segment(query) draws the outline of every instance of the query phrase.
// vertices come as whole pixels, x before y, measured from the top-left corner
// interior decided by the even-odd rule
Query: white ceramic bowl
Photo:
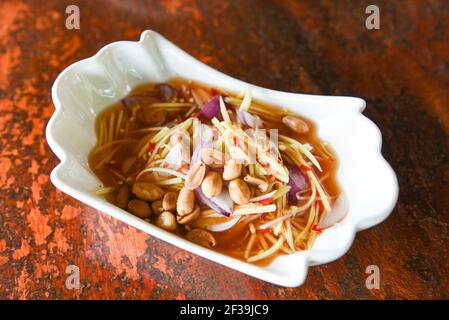
[[[327,263],[341,257],[351,246],[356,232],[378,224],[390,214],[397,200],[398,186],[395,174],[381,154],[381,135],[379,129],[367,118],[361,114],[366,104],[360,98],[306,95],[275,91],[248,84],[217,71],[200,62],[154,31],[144,31],[139,42],[122,41],[110,44],[101,49],[95,56],[78,62],[65,69],[57,78],[52,89],[52,97],[56,110],[49,122],[46,131],[47,141],[61,162],[51,173],[51,180],[57,188],[79,200],[145,232],[186,250],[257,278],[283,286],[294,287],[303,284],[309,266]],[[178,76],[217,86],[238,93],[251,86],[255,99],[294,110],[317,123],[319,136],[332,145],[339,159],[338,180],[348,200],[350,210],[344,220],[323,232],[310,250],[278,257],[269,266],[261,267],[244,262],[196,245],[146,222],[105,201],[102,197],[94,195],[92,191],[102,185],[88,166],[88,155],[96,141],[94,126],[95,117],[106,107],[127,95],[133,87],[146,82],[161,82]]]

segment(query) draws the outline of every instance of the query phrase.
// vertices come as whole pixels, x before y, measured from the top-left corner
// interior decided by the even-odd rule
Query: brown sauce
[[[146,104],[157,103],[162,101],[167,102],[167,98],[171,93],[160,89],[154,84],[145,84],[134,89],[125,99],[106,108],[96,119],[96,133],[98,142],[89,157],[89,166],[105,186],[116,188],[104,196],[112,203],[116,203],[117,188],[124,183],[131,183],[138,173],[145,168],[146,162],[145,157],[136,159],[130,166],[130,158],[140,150],[151,147],[146,145],[150,132],[146,130],[149,126],[132,107],[133,97],[137,100]],[[322,143],[317,135],[316,126],[312,121],[302,118],[308,125],[309,131],[305,134],[294,133],[283,124],[280,116],[278,121],[270,121],[264,118],[264,129],[278,129],[279,133],[304,143],[310,143],[323,171],[313,170],[331,199],[339,195],[340,189],[336,179],[336,172],[339,162],[333,157],[326,157],[333,152],[327,145],[324,151]],[[237,226],[226,231],[213,233],[217,243],[213,250],[241,259],[249,238],[248,225],[240,222]],[[189,89],[196,88],[202,88],[213,95],[222,94],[229,96],[237,96],[227,92],[195,83],[182,79],[175,79],[167,83],[177,90],[176,101],[179,103],[193,101]],[[159,126],[177,122],[177,118],[182,120],[190,108],[168,108],[165,122]],[[272,114],[279,114],[280,107],[269,105],[253,100],[252,104]],[[279,252],[271,257],[255,262],[260,265],[266,265],[283,252]],[[187,229],[183,226],[179,225],[175,232],[180,236],[184,237]],[[148,221],[155,223],[154,214]],[[165,191],[177,190],[168,186]],[[107,141],[110,146],[104,147]],[[128,167],[127,172],[122,172]],[[110,126],[113,122],[116,126]],[[115,119],[111,120],[113,114]]]

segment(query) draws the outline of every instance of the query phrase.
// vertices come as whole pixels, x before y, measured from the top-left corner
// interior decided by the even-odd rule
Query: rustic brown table
[[[1,0],[0,8],[0,298],[90,298],[199,299],[203,298],[302,299],[380,299],[449,298],[449,186],[449,2],[442,0],[391,1],[220,1],[216,0],[162,1],[37,1]],[[368,107],[364,113],[379,126],[383,134],[383,153],[397,173],[401,189],[398,205],[390,217],[382,224],[359,234],[347,255],[335,262],[310,269],[307,280],[302,287],[288,289],[262,282],[176,248],[94,210],[55,189],[49,180],[49,174],[58,161],[47,145],[44,134],[46,124],[54,109],[50,96],[50,88],[57,75],[71,63],[90,56],[107,43],[123,39],[136,40],[144,29],[154,29],[202,61],[226,73],[249,82],[274,89],[304,93],[359,96],[367,99]],[[380,8],[380,30],[368,30],[365,26],[365,7],[372,2]],[[78,4],[81,17],[79,30],[67,30],[65,9],[68,4]],[[380,289],[368,290],[365,286],[367,265],[378,265],[381,273]],[[69,291],[65,285],[68,265],[79,266],[82,289]]]

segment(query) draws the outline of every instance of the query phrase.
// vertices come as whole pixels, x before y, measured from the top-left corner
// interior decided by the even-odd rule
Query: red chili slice
[[[318,211],[322,211],[324,210],[324,206],[321,200],[317,200],[316,202],[318,207]]]
[[[153,152],[155,148],[156,144],[154,143],[149,143],[148,145],[147,152]]]
[[[181,167],[180,168],[181,172],[182,171],[189,168],[189,164],[187,163],[183,163]]]
[[[166,168],[170,167],[170,164],[168,162],[164,161],[162,164],[163,169],[164,168]]]
[[[315,224],[313,226],[312,224],[311,230],[317,233],[318,235],[322,233],[323,231],[324,230],[319,227],[317,226],[319,225]]]
[[[270,197],[259,201],[260,204],[265,205],[271,204],[274,200],[272,197]]]

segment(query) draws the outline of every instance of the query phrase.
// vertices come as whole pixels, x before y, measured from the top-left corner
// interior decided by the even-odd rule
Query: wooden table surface
[[[260,299],[380,299],[449,298],[449,143],[449,2],[442,0],[390,1],[246,1],[197,0],[181,1],[120,1],[116,0],[80,1],[37,1],[1,0],[0,8],[0,298],[43,299],[66,298],[111,299],[124,298],[165,299],[238,298]],[[399,201],[392,215],[380,225],[358,234],[349,252],[342,258],[326,265],[310,268],[306,283],[300,288],[284,288],[269,284],[231,270],[162,242],[87,206],[55,189],[49,180],[49,174],[59,161],[48,147],[44,134],[45,126],[54,109],[49,90],[57,75],[71,63],[90,56],[107,43],[119,40],[137,40],[144,29],[156,30],[195,57],[217,69],[248,82],[279,90],[305,93],[358,96],[366,99],[368,106],[364,113],[379,126],[383,134],[383,154],[396,171],[400,185]],[[380,7],[380,30],[367,30],[365,8],[372,2]],[[80,7],[80,30],[67,30],[65,9],[71,3]],[[65,285],[68,265],[79,266],[82,289],[70,290]],[[377,265],[380,269],[380,288],[368,290],[365,285],[367,265]]]

